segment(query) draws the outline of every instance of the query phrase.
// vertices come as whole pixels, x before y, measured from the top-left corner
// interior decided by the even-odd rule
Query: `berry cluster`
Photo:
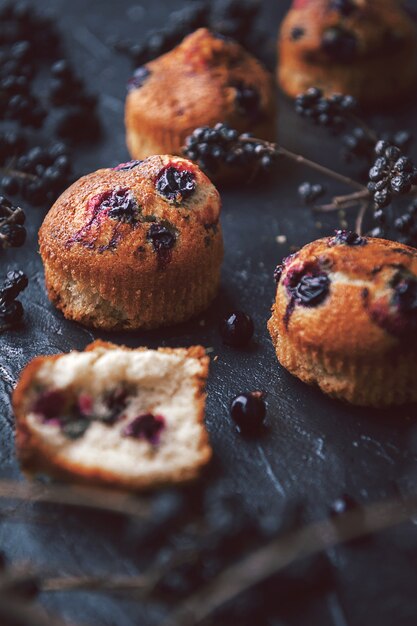
[[[328,97],[324,96],[322,90],[313,86],[305,92],[297,96],[295,100],[295,109],[296,113],[311,120],[316,124],[322,126],[329,127],[337,132],[343,129],[357,109],[357,102],[352,96],[339,94],[334,94]]]
[[[26,230],[23,225],[25,221],[25,215],[23,210],[19,207],[14,206],[8,199],[3,196],[0,196],[0,248],[19,247],[23,245],[26,239]]]
[[[254,138],[250,133],[239,134],[236,130],[223,123],[218,123],[213,128],[207,127],[196,128],[187,139],[183,152],[186,157],[197,162],[202,169],[212,174],[216,173],[220,165],[224,165],[241,169],[246,167],[254,170],[259,169],[269,170],[278,155],[277,147],[273,144]]]
[[[28,286],[28,280],[25,274],[19,270],[8,271],[2,287],[0,289],[0,332],[11,328],[20,322],[23,316],[23,307],[20,301],[16,300],[17,296]]]
[[[72,182],[73,178],[67,145],[57,141],[48,148],[43,148],[39,146],[28,148],[24,136],[17,132],[13,131],[0,134],[0,164],[2,175],[0,179],[0,184],[5,193],[12,195],[20,194],[29,202],[34,205],[40,205],[46,202],[51,202]],[[14,139],[11,146],[11,135]]]
[[[135,66],[140,66],[167,52],[180,43],[183,38],[198,28],[205,27],[223,36],[233,38],[256,55],[261,55],[264,61],[269,63],[271,59],[263,44],[264,39],[253,27],[260,8],[260,3],[255,0],[197,0],[191,4],[171,13],[165,21],[167,25],[162,29],[150,31],[145,39],[139,42],[119,40],[114,43],[116,49],[130,57]]]
[[[38,160],[41,149],[37,144],[35,133],[27,134],[26,127],[40,128],[46,124],[59,137],[70,139],[84,137],[91,138],[99,127],[95,111],[96,99],[87,93],[81,80],[75,77],[67,61],[63,59],[61,41],[53,21],[37,13],[25,2],[10,2],[3,5],[0,11],[0,117],[8,125],[0,129],[0,166],[1,170],[0,185],[6,194],[24,193],[24,197],[35,204],[54,199],[68,182],[69,167],[67,149],[60,147],[55,155],[56,159],[43,156]],[[42,86],[35,91],[33,85],[39,87],[40,81]]]
[[[376,205],[380,209],[387,206],[391,201],[393,195],[401,195],[409,192],[413,184],[417,184],[417,169],[410,158],[405,156],[398,147],[390,144],[383,140],[379,140],[375,146],[375,153],[377,157],[372,167],[369,172],[369,178],[368,189],[373,194],[373,198]]]

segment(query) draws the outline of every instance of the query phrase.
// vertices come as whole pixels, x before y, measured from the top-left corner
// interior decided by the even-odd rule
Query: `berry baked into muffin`
[[[417,401],[417,249],[386,240],[362,237],[348,231],[338,231],[335,236],[314,241],[284,260],[276,271],[277,286],[276,299],[268,325],[278,359],[285,368],[305,382],[319,385],[322,390],[330,395],[358,405],[385,406]]]
[[[184,39],[182,43],[170,52],[137,69],[128,85],[125,116],[127,145],[133,158],[140,159],[153,154],[180,154],[186,138],[199,126],[213,126],[218,122],[226,122],[240,132],[251,131],[257,137],[273,140],[275,135],[276,99],[272,77],[254,57],[233,41],[212,33],[206,29],[200,29]]]
[[[44,472],[79,482],[87,482],[132,489],[156,486],[163,483],[174,483],[194,478],[212,455],[203,421],[205,402],[204,390],[209,360],[202,347],[150,350],[143,348],[133,350],[97,341],[87,347],[85,351],[37,358],[30,362],[23,371],[13,395],[13,405],[16,418],[16,439],[18,454],[24,470],[30,473]]]
[[[398,100],[410,92],[415,85],[417,72],[417,37],[415,25],[405,9],[398,0],[294,0],[291,8],[282,23],[278,42],[279,52],[278,80],[284,92],[293,98],[313,86],[320,88],[328,95],[340,93],[353,95],[363,105],[386,105]]]
[[[40,230],[39,240],[49,298],[68,318],[89,326],[106,329],[152,328],[181,322],[204,310],[213,298],[218,288],[223,249],[221,228],[219,223],[220,197],[215,187],[194,163],[177,157],[153,156],[142,162],[124,163],[112,169],[102,169],[80,179],[61,195],[48,213]]]

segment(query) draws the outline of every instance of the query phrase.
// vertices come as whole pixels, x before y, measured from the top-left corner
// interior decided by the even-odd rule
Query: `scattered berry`
[[[265,393],[260,391],[253,391],[253,392],[241,394],[233,399],[231,406],[231,416],[237,427],[238,431],[244,434],[254,434],[260,431],[266,415]]]
[[[235,311],[228,314],[220,323],[220,332],[224,343],[233,347],[242,347],[248,344],[252,337],[254,332],[254,326],[252,318],[242,311]]]

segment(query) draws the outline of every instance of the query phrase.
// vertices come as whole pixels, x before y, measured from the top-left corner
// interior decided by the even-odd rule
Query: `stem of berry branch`
[[[225,569],[212,581],[185,600],[165,620],[161,626],[190,626],[199,624],[216,610],[242,593],[282,570],[296,560],[313,555],[347,541],[359,538],[368,534],[386,529],[407,521],[417,514],[417,496],[413,495],[405,500],[393,500],[370,505],[359,511],[350,511],[339,515],[337,519],[321,521],[286,534],[250,554],[239,562]]]
[[[351,178],[343,175],[339,173],[302,156],[292,152],[281,146],[277,146],[276,153],[296,162],[301,165],[306,166],[314,170],[348,186],[360,190],[363,194],[365,191],[369,193],[365,186]]]
[[[362,202],[358,213],[356,218],[355,225],[355,231],[358,235],[362,235],[362,233],[363,221],[367,210],[369,206],[369,202]]]
[[[131,494],[118,491],[71,485],[44,485],[33,483],[27,483],[10,480],[0,480],[0,498],[39,503],[51,503],[61,505],[75,506],[82,508],[100,510],[108,512],[129,515],[141,519],[148,519],[150,512],[149,502]]]
[[[20,178],[32,180],[37,180],[37,176],[36,175],[6,167],[7,168],[0,168],[0,174],[4,174],[16,177],[16,178]]]
[[[361,191],[356,192],[349,194],[338,196],[333,197],[331,203],[322,205],[318,205],[312,208],[314,211],[322,213],[333,212],[342,208],[349,208],[355,206],[362,200],[370,199],[371,195],[368,189],[365,188]]]
[[[142,574],[137,576],[108,576],[102,577],[98,576],[46,577],[40,579],[40,587],[43,592],[53,592],[85,590],[94,591],[125,592],[133,592],[137,595],[143,596],[150,594],[162,578],[176,567],[195,560],[198,554],[194,549],[184,549],[176,554],[163,565],[157,565],[150,568]]]

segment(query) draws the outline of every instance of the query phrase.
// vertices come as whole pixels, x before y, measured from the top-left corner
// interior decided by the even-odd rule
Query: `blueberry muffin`
[[[282,23],[278,42],[279,54],[278,79],[281,87],[287,95],[294,97],[313,86],[319,87],[328,95],[335,93],[351,94],[366,106],[390,104],[409,94],[415,86],[417,71],[417,39],[415,25],[400,2],[393,0],[294,0],[291,8]]]
[[[80,179],[60,196],[47,215],[39,233],[40,248],[49,298],[68,318],[88,326],[105,329],[130,329],[159,327],[183,321],[203,311],[217,293],[223,251],[222,236],[219,220],[220,198],[215,187],[194,163],[178,157],[166,156],[153,156],[142,162],[136,161],[122,164],[112,169],[101,169]]]
[[[186,138],[194,129],[204,126],[213,126],[218,122],[225,122],[240,132],[252,131],[255,136],[274,141],[275,135],[276,101],[273,79],[257,60],[248,53],[237,43],[204,29],[200,29],[187,37],[175,49],[138,69],[129,82],[125,110],[126,140],[132,158],[141,159],[153,154],[180,154]]]
[[[314,241],[284,260],[276,271],[277,287],[275,303],[268,326],[278,359],[283,366],[304,382],[317,385],[328,395],[359,405],[386,406],[417,401],[417,250],[398,243],[380,239],[361,237],[348,231],[338,231],[335,236]]]
[[[144,348],[132,350],[96,340],[83,351],[35,358],[23,370],[13,395],[13,405],[16,418],[16,440],[18,455],[24,470],[31,474],[43,472],[68,480],[131,489],[154,487],[166,483],[176,483],[196,477],[212,455],[204,425],[205,389],[209,360],[202,347],[151,350]]]

